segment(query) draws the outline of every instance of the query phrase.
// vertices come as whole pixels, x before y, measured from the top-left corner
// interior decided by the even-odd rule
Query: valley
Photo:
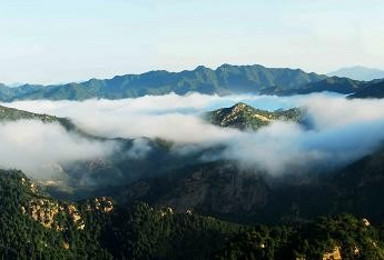
[[[59,169],[54,178],[28,178],[21,172],[3,170],[1,188],[14,201],[1,200],[0,204],[8,214],[2,216],[2,221],[13,221],[18,218],[24,223],[34,223],[50,250],[42,250],[38,243],[20,253],[31,256],[42,253],[48,256],[56,249],[62,257],[91,256],[97,252],[105,258],[135,257],[140,258],[151,253],[163,259],[183,257],[224,259],[231,255],[242,257],[256,255],[261,259],[285,259],[288,254],[292,259],[304,256],[308,258],[339,254],[354,257],[382,257],[384,248],[380,243],[384,213],[378,206],[382,198],[383,174],[383,148],[380,144],[370,153],[336,168],[310,169],[300,168],[273,176],[267,168],[243,165],[236,158],[214,157],[228,149],[226,143],[215,142],[207,146],[149,137],[129,138],[110,138],[85,131],[67,118],[29,112],[2,106],[0,110],[0,124],[6,125],[13,122],[37,121],[48,127],[58,125],[67,133],[78,138],[101,144],[111,142],[115,143],[115,150],[103,157],[57,163],[54,168]],[[306,131],[312,132],[317,127],[310,113],[311,109],[303,106],[272,111],[257,109],[240,101],[232,106],[197,114],[204,124],[213,125],[216,129],[251,137],[265,131],[277,124],[294,124]],[[17,228],[24,235],[23,239],[37,243],[42,240],[29,237],[23,229],[28,227],[23,225]],[[214,246],[207,248],[203,246],[204,239],[214,241]],[[5,255],[10,257],[16,252],[4,250]],[[373,226],[368,229],[364,228],[366,219]],[[331,240],[323,239],[324,233],[329,233]],[[349,231],[341,236],[341,231],[345,232],[345,224]],[[193,240],[195,236],[204,237],[198,241]],[[93,247],[84,247],[85,243],[91,243]],[[172,252],[177,249],[180,254],[175,256]],[[148,149],[142,154],[142,145]],[[3,226],[1,232],[9,232]],[[351,236],[348,241],[342,236]]]

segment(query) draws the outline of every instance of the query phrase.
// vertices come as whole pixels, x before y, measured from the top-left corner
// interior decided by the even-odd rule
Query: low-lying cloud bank
[[[368,154],[381,145],[384,135],[384,100],[348,100],[339,95],[317,94],[302,96],[283,97],[246,95],[221,97],[196,94],[184,96],[171,94],[162,96],[148,96],[136,99],[112,100],[89,100],[81,102],[71,101],[21,101],[3,105],[34,112],[44,113],[71,118],[80,128],[95,135],[112,138],[118,137],[127,138],[147,137],[154,138],[158,137],[175,142],[184,148],[178,151],[188,151],[189,146],[195,149],[211,147],[222,145],[226,148],[220,153],[205,159],[233,159],[245,166],[255,166],[276,175],[289,171],[297,171],[320,170],[343,166]],[[203,121],[200,116],[203,112],[232,105],[240,101],[247,103],[257,108],[271,110],[282,108],[305,107],[313,127],[307,129],[297,124],[285,122],[277,122],[256,132],[242,132],[232,129],[225,129],[210,125]],[[70,156],[74,159],[84,156],[83,149],[95,154],[91,156],[103,156],[106,150],[99,149],[99,144],[83,144],[76,148],[74,153],[67,155],[61,143],[54,144],[60,137],[54,136],[57,129],[53,129],[48,135],[37,127],[33,131],[34,139],[38,140],[30,146],[37,146],[40,142],[49,146],[41,146],[39,153],[41,158],[52,158],[52,150],[64,151],[64,156]],[[138,144],[139,150],[133,151],[133,157],[137,155],[142,157],[150,148]],[[23,148],[29,142],[21,142],[14,154],[25,155]],[[71,146],[80,145],[67,137],[66,143],[72,142]],[[18,144],[17,140],[8,139],[8,145]],[[0,129],[2,137],[12,134]],[[11,162],[13,158],[5,159],[1,162]],[[34,129],[26,125],[23,129]]]
[[[43,179],[48,179],[54,177],[58,177],[58,173],[60,173],[62,164],[85,160],[92,160],[98,158],[104,158],[113,152],[118,147],[112,142],[106,142],[92,141],[84,138],[73,133],[68,132],[60,125],[55,123],[51,124],[45,124],[39,121],[20,120],[22,121],[8,122],[0,123],[0,168],[11,169],[19,169],[36,178]]]

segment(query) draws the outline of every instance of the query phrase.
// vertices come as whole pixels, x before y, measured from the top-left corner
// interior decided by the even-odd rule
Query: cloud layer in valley
[[[80,128],[95,135],[112,138],[135,138],[139,137],[162,138],[176,143],[176,151],[185,153],[186,151],[222,145],[226,147],[220,153],[205,157],[205,159],[233,159],[245,166],[255,166],[276,175],[291,170],[304,171],[318,169],[322,170],[324,166],[331,167],[342,166],[370,153],[380,145],[384,137],[384,100],[349,100],[340,95],[320,94],[286,97],[264,96],[227,96],[223,97],[192,94],[185,96],[170,94],[162,96],[148,96],[136,99],[114,100],[60,101],[23,101],[5,104],[19,109],[71,118]],[[215,109],[230,106],[240,101],[247,103],[257,108],[271,110],[282,108],[305,107],[312,127],[308,129],[297,124],[285,122],[276,122],[255,132],[243,132],[233,129],[226,129],[210,125],[201,119],[201,113]],[[133,156],[145,154],[150,148],[143,145]]]
[[[55,123],[49,124],[45,124],[39,121],[20,120],[22,121],[6,122],[0,123],[0,168],[11,169],[19,169],[24,171],[30,176],[40,179],[49,179],[54,177],[58,177],[61,170],[61,165],[64,164],[84,160],[89,160],[106,157],[118,147],[112,142],[91,141],[73,133],[68,132],[60,125]]]

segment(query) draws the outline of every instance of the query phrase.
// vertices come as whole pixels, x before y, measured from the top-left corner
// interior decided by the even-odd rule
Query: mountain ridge
[[[357,92],[349,96],[349,98],[376,98],[376,99],[380,98],[384,98],[384,81],[377,81],[377,82],[370,84],[364,88]]]
[[[208,122],[218,126],[236,128],[242,130],[256,130],[261,127],[266,126],[273,122],[278,120],[283,121],[287,121],[298,122],[302,119],[303,115],[303,111],[299,109],[295,108],[286,110],[278,110],[271,112],[263,110],[257,109],[253,107],[242,102],[240,102],[230,107],[220,109],[206,113],[205,117]]]
[[[154,70],[139,74],[129,74],[119,75],[106,79],[99,79],[93,78],[85,81],[62,84],[40,85],[27,84],[17,87],[8,87],[0,82],[0,101],[11,102],[17,100],[64,100],[113,99],[135,98],[150,95],[162,95],[172,93],[183,95],[192,92],[210,95],[215,94],[221,95],[236,94],[257,94],[286,96],[300,94],[307,94],[327,91],[343,94],[356,94],[368,87],[379,82],[381,80],[363,81],[355,80],[351,78],[318,74],[311,72],[306,72],[300,69],[280,68],[269,68],[258,64],[252,65],[236,65],[224,64],[214,69],[208,68],[201,65],[192,70],[184,70],[177,72],[173,72],[165,70]],[[379,93],[377,97],[381,97]]]
[[[204,94],[225,94],[248,93],[256,93],[261,90],[272,87],[278,87],[283,90],[294,89],[304,85],[325,79],[326,75],[319,75],[313,72],[307,73],[299,69],[277,68],[268,68],[261,65],[235,65],[223,64],[214,70],[203,66],[199,66],[193,70],[184,70],[180,72],[170,72],[163,70],[150,71],[142,74],[128,74],[114,77],[110,79],[92,79],[79,83],[70,83],[62,85],[50,85],[46,86],[36,85],[26,85],[11,89],[4,86],[0,87],[0,100],[4,101],[21,100],[47,99],[54,100],[83,100],[93,98],[119,99],[123,98],[166,94],[173,92],[181,95],[191,92],[198,92]]]

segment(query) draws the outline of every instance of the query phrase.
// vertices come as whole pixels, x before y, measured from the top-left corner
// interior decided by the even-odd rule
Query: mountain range
[[[214,70],[201,66],[192,71],[171,72],[160,70],[135,75],[130,74],[102,80],[98,79],[92,79],[84,82],[45,86],[28,84],[17,87],[10,87],[0,84],[0,101],[27,100],[45,99],[54,100],[82,100],[95,98],[100,99],[117,99],[138,97],[146,95],[160,95],[173,92],[177,94],[183,95],[189,92],[196,92],[206,94],[220,94],[218,95],[248,93],[281,95],[304,94],[316,92],[329,91],[345,94],[356,93],[373,83],[345,78],[331,77],[314,73],[307,73],[299,69],[277,68],[268,68],[258,65],[238,66],[225,64]]]
[[[174,92],[182,95],[192,91],[206,94],[253,93],[271,87],[278,87],[283,90],[293,89],[305,85],[324,79],[325,76],[312,73],[306,73],[301,70],[266,68],[260,65],[246,66],[236,66],[225,64],[214,70],[201,66],[191,71],[182,71],[177,73],[165,71],[152,71],[137,75],[131,75],[117,76],[111,79],[103,80],[93,79],[79,83],[72,83],[61,85],[44,86],[34,85],[26,85],[15,88],[6,88],[4,85],[0,87],[0,99],[5,101],[10,100],[21,99],[82,100],[92,98],[118,99],[132,97],[137,97],[147,95],[159,95]]]

